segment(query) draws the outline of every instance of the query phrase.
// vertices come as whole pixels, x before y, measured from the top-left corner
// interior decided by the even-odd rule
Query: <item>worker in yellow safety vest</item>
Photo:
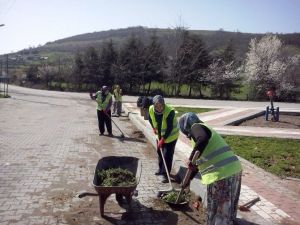
[[[178,124],[175,114],[175,110],[164,102],[164,98],[160,95],[156,95],[153,99],[153,104],[149,108],[149,121],[153,129],[153,131],[156,136],[157,147],[158,161],[158,165],[159,167],[155,175],[163,175],[163,183],[168,183],[167,175],[165,170],[161,153],[160,148],[162,151],[165,159],[168,172],[170,173],[172,166],[173,157],[176,143],[179,135],[179,131]]]
[[[241,164],[238,158],[230,148],[223,138],[213,129],[201,121],[196,114],[189,112],[182,115],[179,120],[179,125],[181,132],[185,134],[191,140],[193,149],[187,164],[194,172],[190,179],[192,179],[199,171],[202,184],[207,185],[207,217],[206,221],[208,225],[217,224],[224,225],[233,224],[236,217],[241,186],[241,179],[242,169]],[[194,165],[191,162],[196,151],[201,152]]]
[[[113,136],[112,131],[111,116],[112,96],[109,91],[109,88],[106,86],[102,86],[101,90],[95,93],[96,94],[90,93],[90,95],[91,99],[96,100],[97,104],[97,111],[98,123],[99,131],[100,131],[99,135],[103,135],[105,131],[105,129],[104,125],[106,125],[107,131],[109,136]]]
[[[113,110],[113,116],[117,116],[117,117],[121,116],[122,108],[122,90],[119,85],[116,85],[114,90],[113,93],[114,97]]]

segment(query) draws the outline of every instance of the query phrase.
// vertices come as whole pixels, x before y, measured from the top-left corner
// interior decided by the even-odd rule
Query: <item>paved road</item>
[[[0,225],[23,224],[126,224],[138,225],[143,224],[196,224],[204,219],[198,213],[188,208],[182,211],[174,211],[156,198],[157,191],[161,189],[168,189],[169,185],[160,183],[161,178],[153,175],[156,169],[156,158],[154,149],[138,130],[132,124],[126,116],[114,119],[127,136],[124,140],[120,139],[118,129],[113,128],[114,137],[103,136],[99,137],[96,118],[95,102],[91,101],[87,94],[53,92],[27,89],[16,87],[10,87],[12,98],[0,99],[0,220]],[[132,156],[139,158],[143,164],[141,180],[138,186],[139,196],[134,199],[132,212],[128,213],[125,209],[117,204],[113,196],[109,198],[105,206],[105,219],[99,216],[98,198],[94,197],[78,198],[77,194],[84,190],[94,192],[91,184],[95,167],[99,159],[107,155]]]
[[[219,108],[253,108],[263,110],[271,103],[267,101],[263,102],[245,101],[234,101],[214,100],[194,99],[172,98],[165,98],[165,102],[176,105],[180,105],[196,107]],[[80,99],[85,99],[87,94],[88,93],[77,93],[65,92],[50,91],[46,92],[40,92],[40,95],[46,96],[50,96],[54,97],[58,95],[62,97],[63,96],[68,98],[72,97],[76,97]],[[275,102],[274,105],[275,107],[279,106],[282,111],[300,111],[300,103],[293,103]],[[9,88],[9,92],[13,94],[14,93],[24,93],[24,92],[33,94],[37,91],[26,88],[10,85]],[[138,96],[123,96],[123,102],[128,102],[132,103],[132,102],[136,103]]]

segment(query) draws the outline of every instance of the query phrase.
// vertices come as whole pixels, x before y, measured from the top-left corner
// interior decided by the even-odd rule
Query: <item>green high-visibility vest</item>
[[[196,165],[198,166],[199,171],[201,175],[201,182],[204,184],[210,184],[214,182],[231,176],[241,171],[242,167],[240,162],[238,158],[230,148],[223,138],[215,131],[203,123],[199,123],[204,126],[210,130],[212,135],[208,143],[203,152],[196,161]],[[194,149],[195,143],[192,138],[192,145]]]
[[[173,128],[169,136],[165,139],[165,143],[169,143],[177,139],[179,135],[179,131],[178,124],[176,117],[177,116],[174,116],[173,123]],[[175,110],[172,107],[165,104],[163,113],[161,129],[161,136],[163,137],[166,131],[167,125],[166,120],[169,114],[172,110]],[[154,106],[155,105],[151,105],[149,109],[149,115],[151,118],[153,127],[157,130],[158,130],[158,125],[155,117]],[[157,133],[157,139],[159,138]]]
[[[122,96],[120,92],[116,89],[114,91],[115,101],[122,101]]]
[[[105,110],[107,107],[112,96],[110,93],[108,93],[104,101],[102,103],[102,92],[100,91],[99,90],[96,94],[97,110]]]

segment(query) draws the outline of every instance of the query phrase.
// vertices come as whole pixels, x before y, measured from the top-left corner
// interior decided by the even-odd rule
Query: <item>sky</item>
[[[226,31],[236,31],[250,33],[264,33],[268,32],[277,33],[289,33],[300,32],[300,0],[0,0],[0,54],[11,53],[30,47],[35,47],[39,45],[43,45],[47,42],[56,40],[80,34],[137,26],[143,26],[151,28],[172,28],[181,25],[193,30],[216,30],[223,29]]]

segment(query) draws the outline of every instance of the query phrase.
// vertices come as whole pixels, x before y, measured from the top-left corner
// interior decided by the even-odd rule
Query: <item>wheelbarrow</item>
[[[116,194],[116,199],[120,205],[124,195],[130,209],[131,200],[133,195],[137,196],[138,192],[137,192],[136,188],[139,182],[141,173],[141,163],[138,158],[133,157],[119,156],[109,156],[103,158],[99,160],[95,170],[93,184],[92,184],[95,189],[97,193],[92,193],[84,192],[79,194],[78,197],[81,198],[87,196],[98,196],[99,198],[100,214],[102,218],[104,215],[104,206],[107,199],[111,194]],[[97,174],[97,171],[105,170],[115,168],[127,169],[135,175],[136,179],[136,184],[129,186],[100,186],[100,181]]]

